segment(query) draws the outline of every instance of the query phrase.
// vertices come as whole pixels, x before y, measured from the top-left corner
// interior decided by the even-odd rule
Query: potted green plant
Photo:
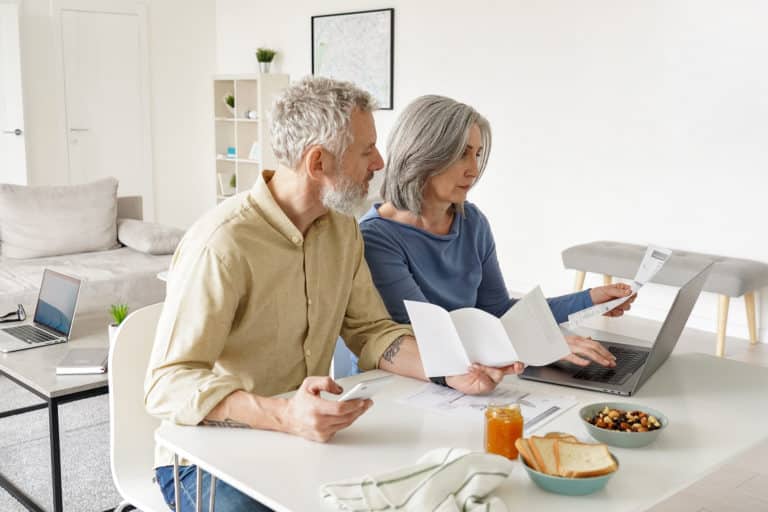
[[[229,183],[230,188],[233,190],[233,193],[236,192],[237,184],[237,178],[236,174],[233,173],[230,178]]]
[[[258,48],[255,53],[259,66],[260,72],[265,73],[269,73],[271,63],[277,53],[276,51],[268,48]]]
[[[229,112],[234,116],[235,116],[235,99],[234,95],[230,92],[230,93],[225,94],[223,98],[222,98]]]
[[[128,310],[129,308],[127,304],[111,304],[109,310],[109,312],[113,321],[109,326],[109,337],[110,343],[113,343],[117,332],[120,325],[128,315]]]

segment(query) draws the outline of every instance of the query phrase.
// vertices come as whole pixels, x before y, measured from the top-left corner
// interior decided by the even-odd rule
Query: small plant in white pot
[[[269,73],[271,63],[277,53],[276,51],[268,48],[258,48],[255,53],[257,60],[259,63],[260,72],[265,73]]]
[[[127,304],[111,304],[109,311],[113,321],[109,326],[109,337],[110,343],[114,343],[114,340],[120,325],[128,315],[128,309],[129,309]]]
[[[224,102],[227,109],[232,115],[234,117],[236,117],[235,103],[235,99],[234,95],[230,92],[229,92],[223,96],[222,101]]]

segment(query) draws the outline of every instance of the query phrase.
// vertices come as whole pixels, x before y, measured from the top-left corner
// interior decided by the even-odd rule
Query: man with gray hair
[[[377,148],[372,97],[351,84],[323,78],[307,78],[289,87],[275,103],[272,122],[273,149],[282,166],[277,172],[264,171],[252,189],[226,201],[192,225],[174,254],[165,301],[145,382],[145,400],[149,412],[165,421],[181,424],[276,430],[324,443],[349,426],[373,404],[370,400],[328,401],[319,396],[322,391],[338,395],[343,389],[327,376],[338,335],[358,357],[363,370],[377,368],[426,380],[411,328],[393,322],[372,282],[363,252],[363,241],[355,219],[347,215],[365,199],[372,175],[384,166]],[[449,377],[446,384],[470,394],[491,391],[508,370],[473,365],[465,375]],[[215,483],[216,510],[265,510],[263,506],[222,482]],[[157,446],[155,455],[156,477],[168,504],[174,504],[172,454]],[[196,488],[196,467],[181,461],[181,510],[192,510]],[[207,503],[210,477],[203,475],[203,500]],[[273,395],[295,390],[292,398],[278,398]]]

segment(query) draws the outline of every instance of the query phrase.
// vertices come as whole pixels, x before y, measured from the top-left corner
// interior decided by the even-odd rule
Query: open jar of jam
[[[519,455],[514,441],[523,436],[523,418],[518,404],[506,404],[502,405],[492,404],[486,408],[484,417],[485,421],[484,434],[484,443],[486,452],[501,455],[511,459],[516,459]]]

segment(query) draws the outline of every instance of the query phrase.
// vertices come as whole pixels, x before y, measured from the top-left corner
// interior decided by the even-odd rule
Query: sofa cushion
[[[0,184],[0,254],[6,258],[34,258],[106,250],[117,247],[117,233],[116,226],[118,181],[112,177],[86,184],[59,186],[27,186]]]
[[[157,278],[157,273],[168,269],[172,256],[154,256],[125,247],[112,250],[33,259],[9,259],[0,257],[0,313],[14,310],[18,303],[24,304],[30,317],[33,312],[44,269],[48,268],[83,280],[78,303],[77,315],[85,313],[99,313],[106,316],[110,304],[123,303],[128,304],[131,310],[164,300],[165,294],[165,283]]]
[[[180,229],[159,224],[130,219],[118,219],[118,238],[119,242],[126,246],[138,251],[149,254],[157,255],[172,254],[175,250],[185,232]]]

